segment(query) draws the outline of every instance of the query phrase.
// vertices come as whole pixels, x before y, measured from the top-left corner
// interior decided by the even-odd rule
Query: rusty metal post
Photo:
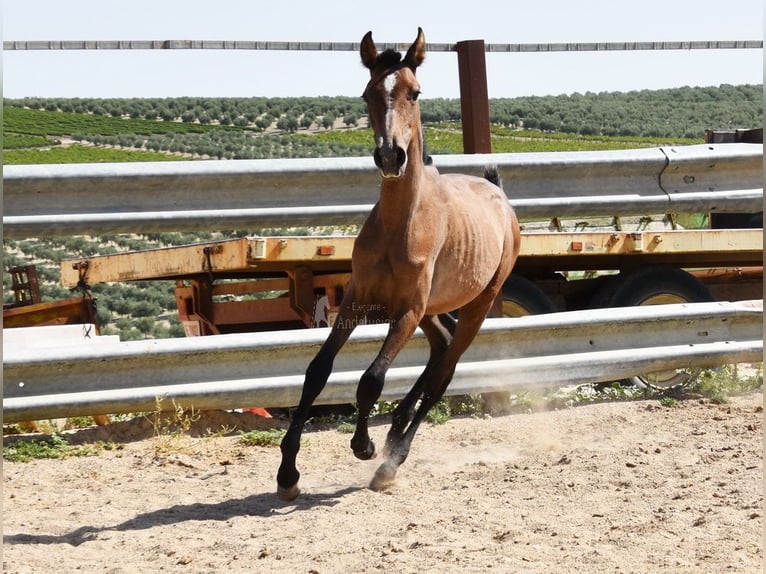
[[[464,153],[468,154],[481,153],[491,153],[491,146],[487,81],[485,53],[485,45],[483,40],[470,40],[457,43],[462,124]]]
[[[315,303],[314,286],[314,278],[312,270],[308,267],[304,266],[299,266],[292,270],[288,270],[290,307],[299,315],[305,326],[309,328],[313,326],[313,308]]]

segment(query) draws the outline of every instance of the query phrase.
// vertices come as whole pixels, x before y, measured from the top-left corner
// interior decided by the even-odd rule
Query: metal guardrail
[[[183,339],[148,340],[50,349],[43,355],[34,349],[4,348],[3,417],[6,422],[94,414],[153,411],[159,396],[167,409],[173,402],[198,409],[292,406],[298,403],[305,367],[327,335],[327,329],[239,334]],[[608,381],[645,373],[684,367],[706,367],[720,364],[762,361],[763,346],[763,301],[732,303],[699,303],[580,311],[488,320],[459,364],[449,394],[463,394],[542,386]],[[384,325],[360,326],[335,360],[335,370],[317,404],[353,403],[358,378],[377,352],[388,327]],[[402,397],[419,374],[428,355],[427,342],[419,331],[390,369],[383,397],[390,400]]]
[[[348,224],[362,222],[378,196],[379,178],[371,157],[339,158],[91,164],[4,166],[4,200],[3,237],[12,238],[138,232],[181,231]],[[434,156],[434,163],[442,173],[458,172],[481,175],[486,164],[497,164],[509,199],[521,218],[632,215],[678,211],[751,212],[762,210],[762,168],[763,148],[762,144],[732,143],[610,151],[453,155]]]

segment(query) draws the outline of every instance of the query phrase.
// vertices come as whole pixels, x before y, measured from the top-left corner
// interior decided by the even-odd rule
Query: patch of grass
[[[678,402],[675,398],[671,397],[662,397],[659,402],[663,406],[667,408],[674,408],[678,406]]]
[[[124,162],[169,161],[182,161],[190,159],[182,156],[147,151],[131,150],[75,145],[64,147],[56,147],[48,149],[35,149],[13,150],[3,152],[3,165],[49,164],[70,163],[101,163]]]
[[[255,430],[241,433],[240,439],[240,443],[246,446],[256,446],[269,447],[278,446],[286,433],[286,431],[282,429],[268,429],[264,430]]]
[[[96,425],[95,419],[91,416],[77,416],[75,417],[69,417],[66,422],[65,429],[77,429],[90,427]]]
[[[95,134],[109,135],[125,133],[150,134],[177,133],[202,133],[217,129],[236,129],[223,126],[209,126],[192,123],[121,118],[82,113],[39,110],[8,106],[3,107],[3,131],[11,133],[46,136],[50,135]]]
[[[744,393],[763,388],[763,365],[759,364],[754,370],[743,371],[743,368],[738,365],[728,365],[715,369],[703,370],[696,380],[688,385],[687,392],[698,394],[708,398],[713,402],[724,403],[728,402],[730,396]]]
[[[3,139],[3,146],[4,150],[26,148],[44,147],[54,145],[61,143],[57,140],[49,139],[47,137],[15,134],[4,134]]]
[[[635,386],[624,385],[616,382],[610,385],[594,384],[579,385],[574,388],[561,390],[547,397],[546,402],[548,408],[571,407],[609,401],[627,401],[646,397],[645,391]]]
[[[448,422],[452,415],[451,409],[448,401],[442,399],[427,412],[426,421],[434,425],[444,424]]]
[[[45,438],[17,441],[3,448],[3,459],[10,462],[27,462],[40,459],[61,459],[76,456],[91,456],[99,453],[103,446],[70,446],[66,439],[59,435],[55,434]]]
[[[346,434],[350,434],[354,432],[356,427],[355,423],[347,422],[342,422],[338,425],[337,430],[338,432]]]

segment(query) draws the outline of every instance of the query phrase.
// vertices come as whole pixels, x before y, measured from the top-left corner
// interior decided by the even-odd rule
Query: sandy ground
[[[600,404],[550,412],[511,415],[489,419],[455,419],[443,425],[423,425],[393,489],[383,494],[366,489],[377,463],[356,461],[348,447],[350,436],[333,429],[307,431],[299,459],[303,493],[295,503],[281,503],[275,495],[275,473],[280,456],[277,447],[245,447],[237,436],[152,438],[150,425],[129,421],[78,434],[79,441],[108,440],[125,441],[122,449],[104,451],[98,456],[4,464],[3,571],[9,573],[84,572],[128,573],[159,572],[210,573],[230,572],[339,573],[507,572],[536,573],[761,572],[763,519],[762,393],[751,393],[721,405],[693,398],[670,408],[654,401]],[[373,438],[381,445],[388,426],[382,422],[372,428]],[[197,424],[228,424],[232,421],[211,413]]]

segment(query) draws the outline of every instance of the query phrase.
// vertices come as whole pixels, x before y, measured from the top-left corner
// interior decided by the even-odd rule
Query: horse
[[[277,474],[278,497],[289,502],[300,494],[298,485],[300,474],[295,465],[302,432],[312,406],[328,380],[336,356],[356,326],[382,312],[389,329],[379,352],[360,379],[356,395],[358,414],[351,445],[355,457],[365,461],[376,457],[376,448],[367,431],[370,413],[381,394],[388,367],[419,326],[429,342],[430,352],[424,371],[391,413],[391,424],[385,443],[383,459],[368,487],[380,492],[392,486],[399,466],[406,460],[416,431],[430,409],[441,399],[453,376],[459,358],[472,343],[518,257],[520,237],[519,223],[500,184],[496,168],[486,167],[485,178],[461,174],[440,174],[426,157],[418,100],[421,90],[415,73],[426,57],[426,44],[422,28],[404,56],[390,48],[379,54],[369,31],[360,43],[360,59],[371,75],[363,94],[375,143],[373,158],[381,178],[379,199],[360,230],[352,251],[352,273],[341,300],[338,315],[325,342],[307,367],[300,400],[280,446],[282,457]],[[457,319],[450,313],[457,310]]]

